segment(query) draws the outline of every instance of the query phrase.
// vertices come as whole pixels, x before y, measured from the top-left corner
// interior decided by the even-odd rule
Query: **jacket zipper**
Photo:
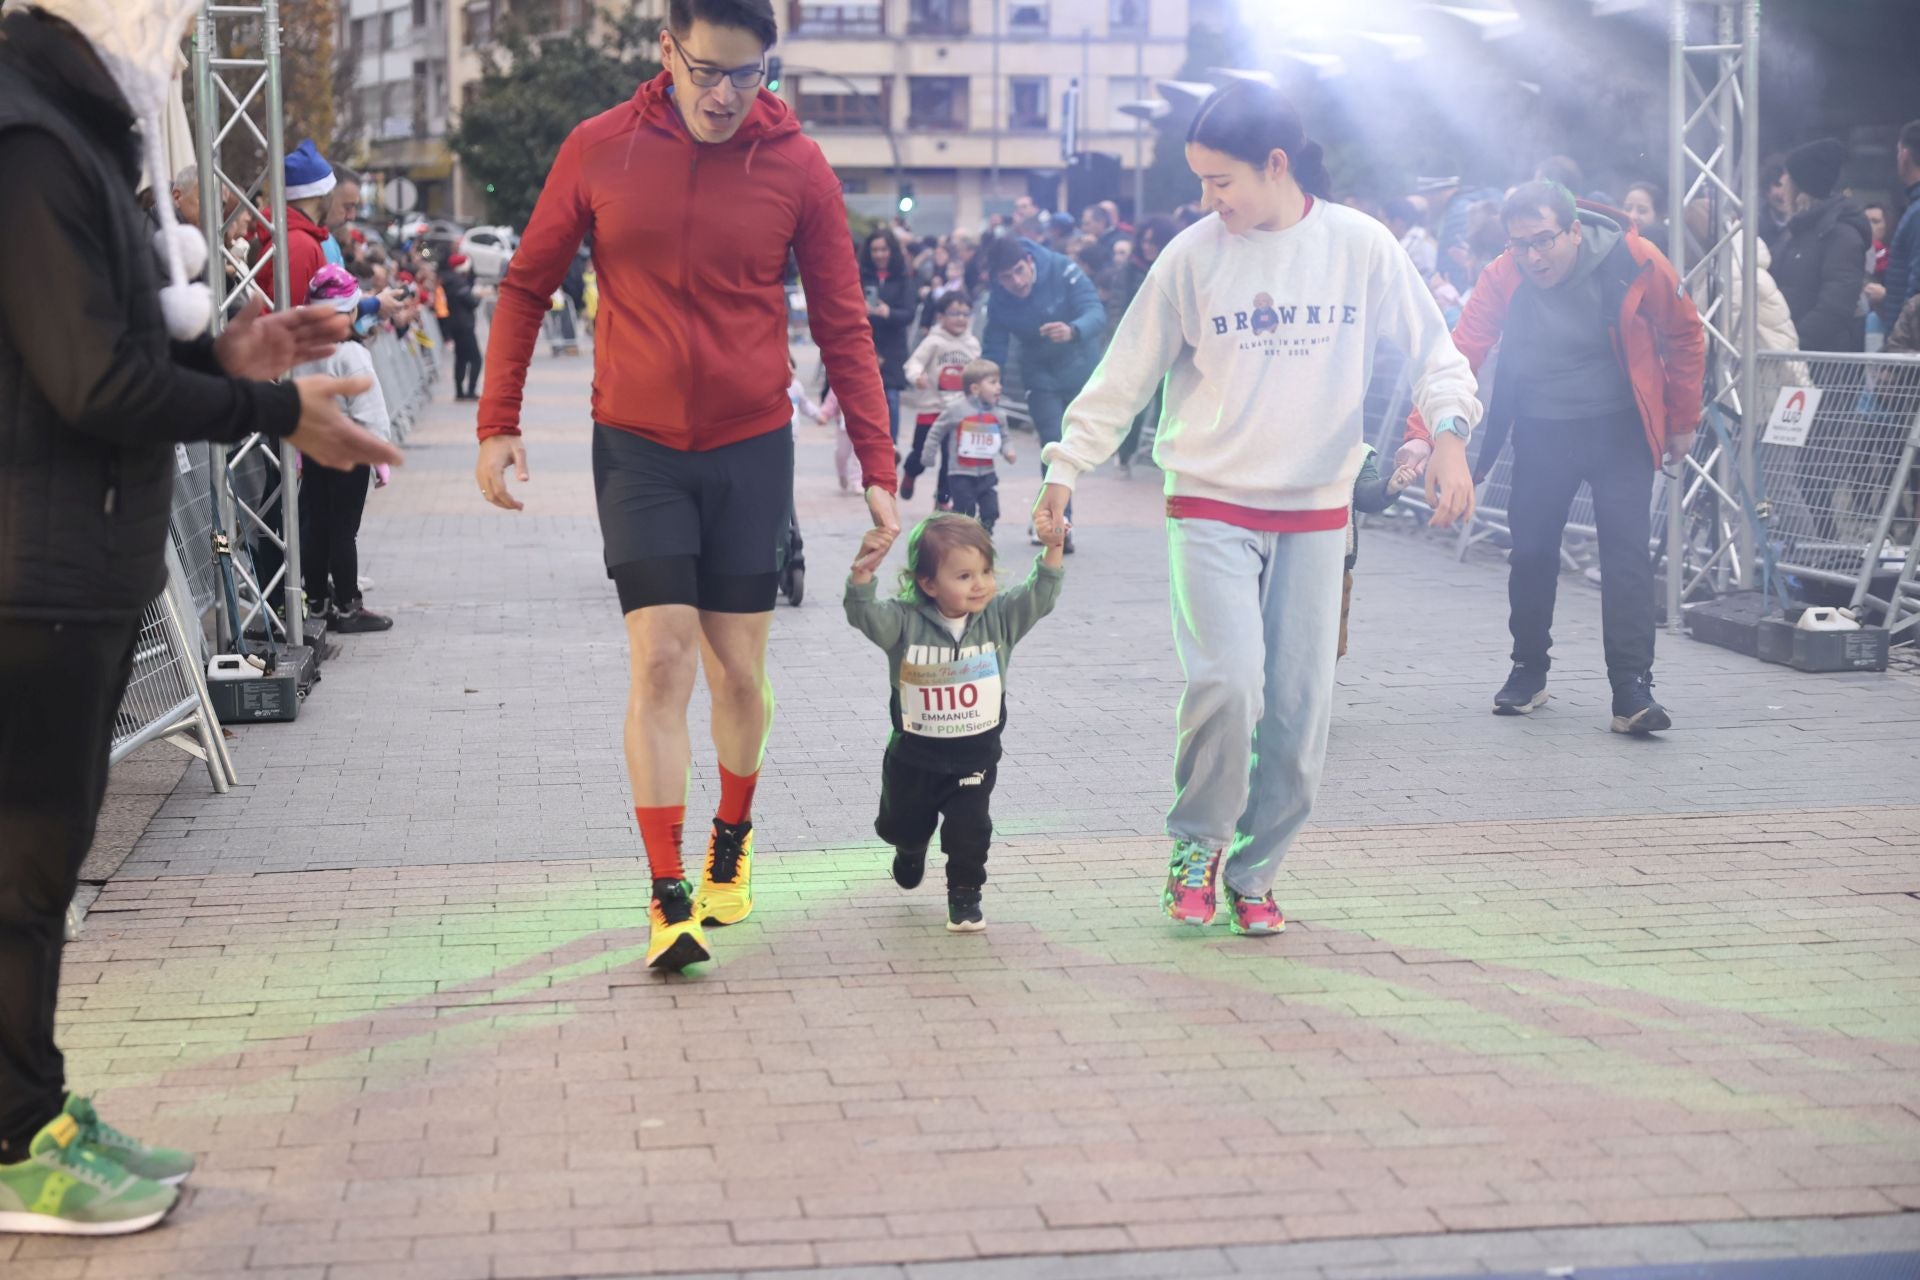
[[[699,161],[699,142],[691,141],[689,180],[681,240],[682,252],[682,282],[683,314],[687,317],[690,356],[688,383],[685,399],[690,447],[693,443],[693,431],[692,408],[699,383],[699,354],[696,316],[691,289],[691,251]]]

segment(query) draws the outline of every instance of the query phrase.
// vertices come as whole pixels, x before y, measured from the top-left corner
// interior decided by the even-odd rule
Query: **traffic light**
[[[899,188],[897,206],[900,213],[905,214],[912,212],[915,206],[914,185],[913,181],[901,181]]]
[[[780,91],[782,79],[782,58],[778,56],[770,56],[767,63],[766,86],[769,91],[776,93]]]

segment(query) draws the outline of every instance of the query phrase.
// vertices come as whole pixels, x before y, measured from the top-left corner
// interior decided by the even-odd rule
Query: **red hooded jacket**
[[[1654,245],[1639,235],[1627,214],[1580,200],[1577,208],[1589,224],[1596,215],[1611,220],[1624,233],[1614,251],[1619,261],[1601,267],[1610,294],[1617,294],[1617,311],[1608,320],[1615,355],[1629,379],[1655,467],[1661,466],[1668,439],[1694,434],[1702,414],[1706,340],[1701,322],[1673,267]],[[1511,252],[1504,252],[1483,270],[1453,331],[1454,343],[1477,373],[1502,338],[1513,299],[1525,280]],[[1512,424],[1512,397],[1505,393],[1505,361],[1488,403],[1486,426],[1492,433],[1481,451],[1475,479],[1484,478]],[[1431,440],[1430,430],[1416,409],[1409,416],[1405,438]]]
[[[526,369],[542,322],[584,236],[591,231],[600,303],[595,322],[594,419],[675,449],[703,452],[776,430],[791,422],[784,274],[790,250],[796,256],[808,300],[809,320],[869,486],[897,487],[888,412],[838,178],[781,98],[761,90],[735,137],[720,145],[695,142],[669,95],[670,77],[663,72],[623,104],[576,126],[560,149],[499,293],[487,354],[488,377],[478,414],[478,436],[518,433]]]
[[[326,261],[323,245],[328,233],[300,210],[289,205],[287,209],[288,275],[288,297],[282,301],[285,307],[299,307],[306,304],[312,279]],[[263,286],[272,287],[273,276],[270,263],[261,273],[260,280]],[[264,230],[257,238],[262,246],[269,247],[273,244],[270,230]]]

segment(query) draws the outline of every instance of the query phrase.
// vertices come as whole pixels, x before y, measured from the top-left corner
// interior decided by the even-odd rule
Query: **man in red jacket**
[[[895,465],[881,380],[837,177],[781,99],[760,89],[777,29],[769,0],[672,0],[659,45],[664,71],[625,103],[576,127],[562,146],[500,290],[487,353],[488,378],[478,413],[478,487],[495,506],[522,509],[506,488],[506,467],[529,479],[519,422],[526,369],[542,321],[583,237],[591,232],[600,299],[595,344],[593,467],[607,571],[618,591],[630,646],[632,680],[624,736],[635,811],[654,881],[648,965],[672,971],[709,957],[701,924],[735,924],[751,911],[752,800],[772,711],[764,658],[777,587],[776,553],[787,526],[794,475],[783,275],[791,252],[807,292],[810,323],[859,456],[874,526],[897,535]],[[680,847],[690,756],[686,708],[704,655],[722,790],[698,893],[684,881]]]
[[[1558,183],[1537,181],[1514,190],[1501,211],[1509,245],[1476,282],[1452,337],[1477,372],[1497,345],[1501,350],[1485,422],[1490,434],[1478,458],[1476,480],[1485,477],[1509,432],[1513,440],[1509,600],[1514,666],[1494,701],[1495,715],[1524,715],[1544,705],[1562,536],[1573,498],[1584,480],[1592,489],[1602,574],[1602,620],[1614,732],[1642,735],[1671,727],[1670,714],[1650,694],[1656,624],[1650,514],[1653,476],[1665,458],[1680,464],[1690,453],[1702,407],[1705,350],[1703,325],[1669,262],[1624,216],[1581,205]],[[1409,439],[1429,438],[1417,412],[1409,422]]]

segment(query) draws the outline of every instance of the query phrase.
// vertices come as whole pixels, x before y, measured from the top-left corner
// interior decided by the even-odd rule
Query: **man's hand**
[[[1466,442],[1448,431],[1437,438],[1426,475],[1426,498],[1433,512],[1430,525],[1437,528],[1447,528],[1472,517],[1475,507],[1475,488],[1466,454]]]
[[[326,358],[351,331],[351,317],[326,305],[311,305],[265,316],[265,301],[255,294],[238,316],[228,323],[214,342],[214,355],[223,370],[233,377],[258,381],[274,381],[296,365]]]
[[[1865,287],[1866,300],[1871,307],[1878,307],[1883,303],[1886,293],[1885,285],[1877,282],[1870,282]]]
[[[890,549],[897,536],[897,527],[891,530],[883,527],[876,527],[867,531],[863,537],[851,567],[852,575],[855,581],[863,584],[870,580]]]
[[[874,528],[888,532],[889,541],[901,531],[895,495],[877,486],[870,486],[864,491]]]
[[[1434,449],[1427,439],[1413,437],[1405,440],[1396,452],[1394,463],[1396,477],[1400,472],[1410,470],[1414,478],[1423,474]]]
[[[340,397],[360,395],[372,387],[372,379],[364,376],[348,378],[315,375],[294,380],[301,401],[301,414],[295,431],[285,439],[313,464],[339,470],[349,470],[361,464],[404,465],[404,456],[399,449],[350,421],[339,402]]]
[[[1690,431],[1683,434],[1669,435],[1666,442],[1666,456],[1668,461],[1682,467],[1691,454],[1698,432]]]
[[[1072,326],[1064,322],[1055,321],[1044,324],[1038,330],[1040,336],[1056,343],[1064,343],[1072,341],[1076,335]]]
[[[524,504],[514,498],[507,488],[506,471],[509,464],[513,466],[517,480],[523,483],[530,481],[526,451],[522,437],[516,434],[498,434],[480,441],[475,473],[482,496],[495,506],[514,511],[524,510]]]

